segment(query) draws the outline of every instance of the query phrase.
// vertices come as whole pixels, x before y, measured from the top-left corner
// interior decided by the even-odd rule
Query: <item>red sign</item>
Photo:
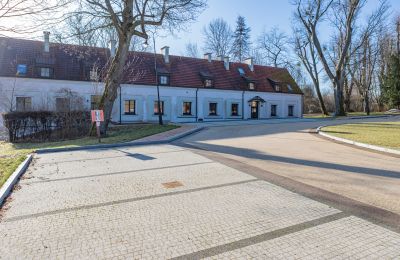
[[[104,115],[103,110],[91,110],[91,116],[92,122],[103,122],[104,120]]]

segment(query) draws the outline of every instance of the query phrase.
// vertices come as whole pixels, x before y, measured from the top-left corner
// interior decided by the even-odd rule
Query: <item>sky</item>
[[[183,55],[185,52],[185,45],[190,42],[198,44],[200,55],[204,53],[202,47],[204,41],[202,32],[204,27],[212,20],[218,18],[223,18],[234,29],[236,20],[238,15],[244,16],[248,25],[251,29],[251,33],[252,41],[255,42],[259,35],[265,30],[267,31],[274,27],[278,27],[282,31],[289,35],[291,34],[291,28],[294,6],[290,4],[290,0],[208,0],[208,6],[199,16],[197,20],[187,25],[186,31],[174,32],[174,35],[168,32],[164,32],[164,37],[157,37],[156,44],[157,51],[160,52],[161,47],[166,46],[170,46],[170,54]],[[367,4],[363,10],[363,15],[366,15],[376,9],[380,0],[368,0]],[[388,0],[391,5],[391,19],[395,14],[400,15],[400,0]],[[42,40],[42,32],[29,35],[9,35],[21,38],[30,38]],[[325,30],[321,28],[320,32],[323,35],[329,35],[329,31]],[[5,21],[11,23],[16,22],[21,19],[17,19],[14,21]]]
[[[188,42],[197,43],[200,49],[200,54],[203,54],[202,46],[204,40],[202,34],[203,27],[212,20],[219,17],[224,19],[234,28],[237,16],[241,15],[245,17],[248,25],[251,29],[251,35],[253,42],[264,30],[268,31],[275,26],[290,35],[291,31],[291,21],[294,9],[289,0],[208,0],[208,8],[202,13],[195,22],[187,26],[187,30],[175,33],[177,36],[167,35],[162,38],[157,39],[156,45],[158,50],[165,45],[170,46],[170,53],[178,55],[184,54],[185,50],[185,46]],[[369,0],[364,9],[364,15],[373,11],[379,5],[379,0]],[[400,14],[400,0],[389,0],[392,7],[391,10],[393,14]],[[321,32],[327,34],[329,32]]]

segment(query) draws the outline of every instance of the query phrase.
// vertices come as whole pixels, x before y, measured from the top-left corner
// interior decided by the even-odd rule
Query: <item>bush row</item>
[[[35,142],[56,141],[80,137],[88,134],[91,124],[90,112],[86,111],[55,112],[51,111],[30,111],[28,112],[11,112],[3,114],[4,126],[8,129],[9,139],[12,142],[30,141]]]

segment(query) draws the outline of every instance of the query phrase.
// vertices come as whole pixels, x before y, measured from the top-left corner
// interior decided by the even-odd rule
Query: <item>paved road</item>
[[[217,152],[224,156],[268,171],[275,174],[282,176],[335,193],[400,214],[400,162],[399,157],[390,156],[365,150],[356,149],[352,147],[328,141],[315,134],[310,134],[308,130],[323,125],[360,122],[367,121],[371,122],[378,121],[400,121],[400,117],[392,117],[363,120],[319,121],[273,124],[264,121],[256,125],[244,125],[240,123],[235,126],[224,126],[224,122],[217,125],[210,126],[207,130],[186,138],[184,142],[203,149]]]
[[[373,220],[355,211],[320,200],[318,196],[314,198],[295,188],[297,181],[279,183],[279,177],[266,182],[268,172],[252,164],[252,159],[235,155],[235,161],[226,153],[206,152],[177,145],[159,145],[128,148],[58,153],[38,155],[13,194],[11,200],[2,211],[2,219],[0,223],[0,258],[27,259],[68,258],[89,259],[97,258],[164,259],[168,258],[187,259],[212,258],[216,259],[271,258],[289,259],[294,258],[308,259],[329,258],[360,258],[393,259],[400,258],[400,232],[394,215],[390,215],[387,223]],[[256,138],[248,141],[252,149],[263,143],[267,146],[274,145],[269,136],[260,134],[267,126],[258,125],[254,128],[245,126],[212,128],[188,139],[193,145],[221,146],[218,142],[238,143],[237,149],[243,149],[243,138]],[[275,126],[277,139],[289,142],[277,133],[292,135],[291,129],[309,127],[309,122]],[[295,153],[305,148],[291,146]],[[274,161],[270,160],[269,170],[275,169]],[[282,157],[278,148],[276,153],[267,155]],[[306,140],[310,134],[299,132]],[[225,130],[231,131],[231,138],[226,135]]]

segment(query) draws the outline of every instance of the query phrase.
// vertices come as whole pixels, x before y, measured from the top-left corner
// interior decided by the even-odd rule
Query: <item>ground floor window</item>
[[[91,98],[91,110],[98,110],[99,108],[100,103],[102,96],[100,95],[92,95]]]
[[[135,107],[136,109],[136,104],[135,100],[125,100],[124,103],[124,114],[129,115],[134,115],[136,114]]]
[[[65,112],[70,111],[70,99],[68,98],[56,98],[56,111],[61,112]]]
[[[158,101],[154,101],[154,115],[159,115],[158,106]],[[160,101],[160,107],[161,115],[164,115],[164,101]]]
[[[235,103],[232,103],[231,106],[231,116],[237,116],[239,115],[238,110],[239,112],[239,104]]]
[[[216,116],[217,114],[217,103],[209,103],[209,115],[212,116]]]
[[[16,97],[16,110],[19,111],[28,111],[32,110],[32,98],[30,97]]]
[[[293,117],[294,115],[294,106],[293,105],[289,105],[288,108],[288,115],[289,117]]]
[[[192,115],[192,102],[183,102],[183,115]]]
[[[271,117],[276,117],[277,115],[277,105],[271,105]]]

